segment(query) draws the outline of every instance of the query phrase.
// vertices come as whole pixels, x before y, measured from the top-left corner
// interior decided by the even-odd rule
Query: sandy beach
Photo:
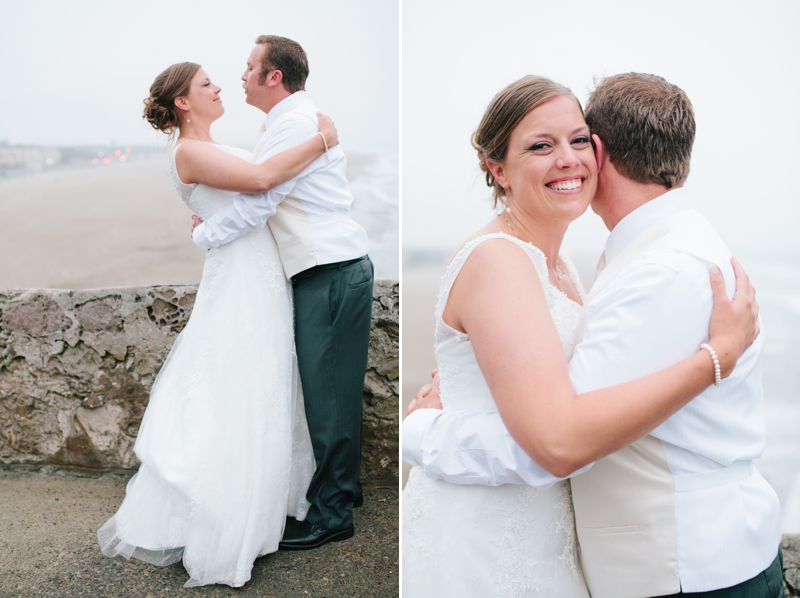
[[[434,350],[434,313],[440,281],[446,265],[442,263],[441,267],[427,264],[424,268],[404,269],[401,290],[401,303],[402,307],[401,330],[402,345],[401,349],[402,363],[401,380],[401,417],[405,416],[406,408],[421,386],[431,381],[430,372],[436,365]],[[402,483],[404,488],[410,467],[403,462]]]
[[[3,224],[3,233],[0,237],[0,288],[88,288],[141,285],[197,283],[200,279],[205,253],[193,245],[190,238],[191,213],[177,195],[170,180],[167,162],[143,160],[100,167],[49,173],[0,183],[0,220]]]

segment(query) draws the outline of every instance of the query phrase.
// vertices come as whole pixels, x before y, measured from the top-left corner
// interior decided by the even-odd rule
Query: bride
[[[275,241],[266,227],[208,252],[192,315],[174,344],[153,386],[134,450],[143,465],[128,484],[123,504],[97,533],[101,549],[108,556],[134,557],[163,567],[182,559],[190,578],[187,587],[219,583],[239,587],[249,580],[254,558],[277,550],[287,515],[303,520],[310,506],[304,497],[315,466],[305,415],[294,346],[291,288],[283,273]],[[218,88],[198,64],[181,63],[170,66],[155,79],[145,103],[144,118],[155,128],[171,136],[180,133],[169,163],[173,184],[183,200],[203,221],[231,202],[236,192],[260,193],[294,177],[330,147],[339,143],[332,121],[320,114],[319,135],[258,165],[251,164],[249,152],[213,142],[209,128],[224,112]]]
[[[704,350],[663,371],[623,385],[577,395],[570,385],[567,368],[585,295],[572,264],[559,250],[568,225],[585,212],[596,191],[597,167],[589,130],[578,102],[569,90],[545,78],[528,76],[508,86],[493,99],[472,139],[501,213],[463,245],[452,260],[442,280],[436,312],[436,353],[444,410],[499,410],[505,422],[536,421],[537,433],[528,434],[527,451],[545,456],[538,465],[563,477],[645,435],[714,382],[713,364]],[[477,476],[461,485],[427,478],[421,467],[413,467],[403,494],[403,594],[411,598],[454,596],[497,596],[588,597],[577,553],[569,482],[546,475],[540,487],[510,484],[498,485]],[[714,313],[709,326],[710,343],[718,353],[723,378],[731,372],[739,356],[758,334],[751,288],[737,264],[738,287],[734,303],[728,301],[720,272],[713,275]],[[462,469],[469,470],[472,450],[476,462],[489,461],[476,429],[468,439],[466,429],[459,450]],[[542,436],[554,440],[560,451],[544,451]]]

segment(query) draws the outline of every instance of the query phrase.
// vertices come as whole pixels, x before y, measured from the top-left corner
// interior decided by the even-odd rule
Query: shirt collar
[[[306,92],[302,90],[296,92],[285,98],[275,105],[267,114],[261,128],[262,133],[266,131],[281,115],[296,108],[307,99]]]
[[[660,221],[680,212],[690,209],[689,194],[682,186],[669,191],[646,203],[633,211],[622,219],[611,232],[607,240],[605,250],[606,263],[610,263],[613,259],[642,233]]]

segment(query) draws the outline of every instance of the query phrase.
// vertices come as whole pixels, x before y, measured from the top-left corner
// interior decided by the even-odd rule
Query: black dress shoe
[[[330,541],[338,541],[347,539],[353,537],[354,533],[354,526],[339,530],[327,530],[306,521],[305,521],[286,529],[282,540],[279,544],[279,549],[284,550],[303,550],[316,548]]]

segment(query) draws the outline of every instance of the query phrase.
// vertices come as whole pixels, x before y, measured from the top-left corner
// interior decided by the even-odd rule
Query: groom
[[[346,539],[354,535],[352,509],[364,502],[359,481],[363,384],[367,361],[372,305],[373,267],[367,255],[368,243],[366,232],[350,218],[351,195],[346,176],[346,159],[340,146],[335,146],[305,169],[299,176],[260,195],[237,195],[233,203],[193,229],[193,239],[200,248],[218,247],[268,223],[277,243],[285,274],[293,283],[295,322],[295,340],[308,424],[317,467],[306,495],[311,505],[306,521],[286,529],[280,548],[293,550],[314,548],[327,542]],[[301,46],[288,38],[262,35],[257,38],[242,78],[247,102],[266,113],[261,136],[253,154],[256,164],[318,135],[317,109],[303,90],[309,71],[307,57]]]
[[[739,359],[734,371],[719,387],[711,386],[646,437],[596,463],[586,472],[571,479],[576,523],[584,575],[593,598],[642,598],[652,596],[694,595],[711,597],[776,598],[782,595],[780,508],[775,493],[753,465],[765,446],[761,361],[763,334]],[[598,165],[598,189],[592,207],[611,231],[595,283],[586,301],[585,322],[577,331],[577,343],[569,365],[570,377],[577,393],[615,385],[658,371],[692,354],[705,341],[712,302],[707,268],[716,262],[725,273],[729,294],[734,286],[728,251],[709,223],[692,208],[683,185],[688,173],[695,128],[692,106],[684,92],[658,76],[632,73],[608,77],[591,93],[585,118],[593,134]],[[460,412],[420,409],[410,414],[403,424],[403,459],[423,467],[426,475],[457,483],[524,484],[547,475],[512,440],[496,412]],[[418,394],[417,406],[441,408],[436,385],[430,395]]]

